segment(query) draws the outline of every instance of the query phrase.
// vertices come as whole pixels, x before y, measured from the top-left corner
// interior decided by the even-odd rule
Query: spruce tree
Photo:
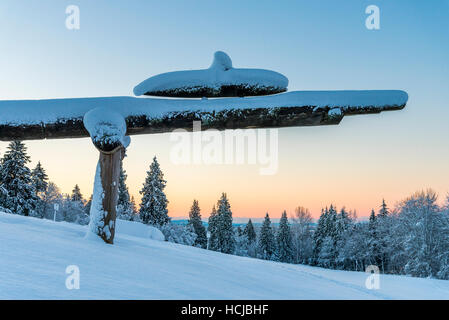
[[[218,223],[217,219],[218,219],[215,205],[214,205],[211,213],[208,220],[208,230],[210,237],[209,235],[208,248],[209,250],[218,251],[219,244],[218,243],[218,231],[217,227]]]
[[[374,210],[373,208],[370,214],[368,225],[368,234],[369,238],[368,241],[370,250],[369,261],[370,264],[377,265],[381,264],[381,259],[379,249],[378,227],[377,218]]]
[[[318,221],[316,229],[313,235],[314,245],[313,254],[313,258],[314,264],[316,264],[324,239],[325,239],[327,230],[326,230],[328,214],[328,209],[326,206],[326,209],[322,209],[322,211]]]
[[[164,192],[166,184],[163,175],[156,157],[155,156],[148,172],[147,170],[147,176],[143,187],[140,192],[142,195],[142,200],[140,206],[140,216],[143,223],[158,226],[162,226],[166,224],[170,221],[167,208],[168,201]]]
[[[260,258],[267,260],[271,260],[276,250],[275,240],[274,235],[271,224],[271,221],[267,212],[260,231],[260,234],[258,243],[258,247],[260,254]]]
[[[376,217],[374,209],[372,209],[371,214],[370,212],[369,223],[370,229],[374,229],[375,224],[376,220]]]
[[[38,162],[36,166],[32,171],[31,175],[32,183],[37,199],[35,211],[35,216],[42,218],[45,216],[45,206],[44,199],[46,191],[48,187],[48,177],[40,162]]]
[[[218,251],[230,254],[234,253],[235,247],[235,241],[233,228],[232,221],[232,213],[230,208],[230,204],[226,194],[222,192],[222,195],[217,204],[217,223],[218,245]]]
[[[327,249],[329,254],[330,262],[331,267],[335,267],[337,256],[337,243],[339,239],[339,235],[340,235],[338,227],[338,215],[335,207],[331,204],[327,218],[326,229],[326,233],[328,237],[332,240],[327,242]]]
[[[130,197],[127,185],[126,184],[127,175],[125,171],[121,165],[120,171],[118,191],[117,214],[117,218],[124,220],[133,220],[134,215],[134,211],[132,205],[130,201]]]
[[[44,169],[39,161],[36,166],[32,171],[31,176],[32,174],[32,184],[37,194],[38,195],[39,195],[45,192],[47,188],[48,184],[48,177]]]
[[[83,197],[80,190],[79,185],[78,187],[77,183],[72,191],[71,198],[70,196],[71,201],[78,201],[82,203],[83,201]]]
[[[383,198],[381,208],[379,212],[379,216],[382,218],[387,217],[389,213],[389,210],[386,204],[384,199]]]
[[[87,215],[90,215],[90,210],[91,208],[93,195],[90,195],[89,199],[88,200],[85,205],[84,210]]]
[[[251,219],[249,219],[249,220],[243,231],[243,235],[245,235],[249,244],[251,244],[255,242],[256,240],[256,234]]]
[[[131,196],[130,205],[131,203],[131,208],[133,213],[133,217],[132,220],[135,221],[140,221],[140,217],[138,213],[137,215],[137,209],[136,209],[137,207],[134,196]]]
[[[189,222],[188,222],[193,228],[193,229],[197,236],[193,245],[201,248],[206,249],[207,247],[207,237],[206,230],[202,222],[199,204],[197,200],[194,200],[191,208],[189,214]]]
[[[14,213],[27,216],[31,214],[35,210],[38,199],[32,181],[31,171],[26,165],[30,162],[30,158],[27,154],[25,145],[20,141],[12,141],[9,145],[5,154],[1,161],[0,184],[0,188],[2,192],[0,200],[0,205]]]
[[[390,221],[389,216],[390,212],[384,199],[382,199],[382,203],[378,214],[376,218],[377,232],[378,241],[379,261],[382,272],[384,272],[388,269],[389,265],[389,244],[387,240],[391,231]]]
[[[291,232],[288,220],[286,210],[282,214],[280,221],[276,239],[277,243],[277,258],[280,260],[278,261],[290,263],[293,261],[293,245]]]

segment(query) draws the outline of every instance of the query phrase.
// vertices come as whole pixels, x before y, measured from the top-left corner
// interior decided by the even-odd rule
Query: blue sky
[[[449,189],[448,107],[449,43],[449,0],[417,1],[394,0],[384,1],[184,1],[44,1],[2,0],[0,6],[0,99],[19,99],[131,95],[134,86],[149,76],[167,71],[208,67],[216,50],[228,52],[235,67],[252,67],[276,70],[289,78],[289,90],[392,89],[402,89],[409,93],[409,104],[403,111],[375,115],[345,118],[338,127],[292,128],[280,130],[280,172],[274,177],[259,177],[257,168],[243,167],[174,167],[168,160],[169,143],[166,135],[138,137],[133,140],[125,166],[129,174],[130,189],[136,196],[150,160],[155,153],[159,156],[169,181],[168,192],[173,215],[183,215],[194,196],[204,203],[206,213],[222,191],[227,191],[238,215],[263,216],[262,207],[278,216],[284,208],[291,212],[296,204],[310,207],[314,213],[331,202],[357,209],[363,216],[384,197],[392,204],[413,191],[433,186],[443,197]],[[63,141],[41,141],[28,143],[33,161],[41,160],[48,169],[51,178],[67,193],[77,181],[86,195],[90,193],[96,154],[88,139]],[[65,7],[72,4],[80,7],[80,30],[65,29]],[[380,8],[380,30],[365,29],[365,8],[372,3]],[[177,179],[199,181],[197,190],[187,190]],[[213,187],[206,183],[210,174],[219,173]],[[255,185],[264,185],[258,197],[251,194]],[[244,183],[234,186],[232,179],[245,179]],[[1,143],[0,154],[7,144]]]

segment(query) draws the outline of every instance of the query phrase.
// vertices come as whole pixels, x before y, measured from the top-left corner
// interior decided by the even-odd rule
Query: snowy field
[[[74,224],[44,220],[0,213],[0,299],[449,299],[449,281],[413,278],[401,276],[380,275],[380,290],[370,290],[365,287],[366,273],[359,272],[335,271],[300,265],[292,265],[222,254],[205,250],[149,239],[140,227],[118,229],[115,245],[106,245],[101,241],[85,239],[86,227]],[[65,284],[67,275],[65,271],[68,265],[78,265],[80,272],[80,289],[68,290]]]

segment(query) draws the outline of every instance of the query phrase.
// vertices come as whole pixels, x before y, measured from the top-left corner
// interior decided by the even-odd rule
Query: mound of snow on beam
[[[126,131],[126,123],[124,118],[121,114],[106,107],[98,107],[89,111],[84,115],[83,122],[85,127],[88,131],[94,143],[101,141],[104,143],[114,145],[112,144],[121,143],[125,148],[129,143],[129,137],[125,137]]]
[[[218,89],[223,86],[237,86],[267,88],[272,88],[278,92],[287,91],[288,79],[283,75],[277,72],[263,69],[253,69],[233,68],[231,59],[227,54],[221,51],[217,51],[214,55],[214,59],[212,65],[207,69],[199,70],[177,71],[160,74],[149,78],[145,80],[136,86],[133,91],[136,96],[140,96],[149,92],[158,92],[179,89],[187,92],[198,90],[198,88],[203,88]]]

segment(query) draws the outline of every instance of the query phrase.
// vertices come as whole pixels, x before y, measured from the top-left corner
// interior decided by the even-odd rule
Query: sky
[[[221,50],[229,54],[235,67],[263,68],[277,71],[289,77],[289,90],[333,90],[394,89],[405,90],[410,96],[405,110],[374,115],[347,117],[337,126],[283,128],[278,131],[278,169],[275,175],[261,175],[257,164],[232,165],[176,164],[169,157],[174,145],[169,134],[133,136],[124,161],[130,193],[139,201],[141,188],[153,156],[157,156],[167,181],[166,193],[169,201],[169,215],[173,217],[186,216],[193,200],[198,198],[203,216],[207,217],[223,191],[228,194],[234,217],[261,217],[267,212],[276,219],[285,210],[291,215],[297,206],[307,207],[316,219],[322,207],[332,204],[356,210],[359,216],[367,216],[372,208],[378,210],[383,197],[390,207],[417,190],[432,188],[444,199],[449,190],[448,106],[449,96],[449,0],[417,1],[398,0],[298,1],[123,1],[113,0],[79,1],[43,0],[39,1],[1,0],[0,8],[0,100],[116,96],[132,96],[133,87],[148,77],[167,71],[207,68],[211,64],[214,51]],[[86,197],[92,193],[94,172],[98,155],[89,138],[81,139],[26,141],[33,166],[40,160],[52,181],[64,192],[70,192],[77,183]],[[367,30],[365,8],[374,4],[380,8],[380,30]],[[66,29],[66,8],[76,4],[80,10],[80,29]],[[5,152],[7,143],[1,142],[0,156]]]

